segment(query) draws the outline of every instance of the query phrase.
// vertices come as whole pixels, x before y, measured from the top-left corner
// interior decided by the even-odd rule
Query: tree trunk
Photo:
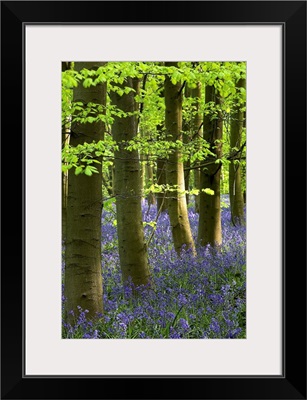
[[[198,168],[193,170],[194,178],[194,185],[196,189],[200,190],[200,169]],[[194,196],[195,200],[195,212],[198,213],[199,213],[199,206],[200,198],[199,194],[198,194]]]
[[[154,168],[151,161],[150,161],[148,155],[147,157],[147,161],[145,165],[145,183],[146,187],[150,187],[153,183],[154,185]],[[154,193],[153,192],[149,192],[151,193],[148,193],[147,198],[148,205],[155,205],[156,203],[156,198]]]
[[[135,286],[150,284],[150,276],[148,262],[148,258],[144,235],[141,202],[142,195],[141,172],[141,166],[139,160],[139,154],[137,150],[130,151],[126,150],[125,142],[135,138],[137,122],[135,115],[123,118],[115,116],[112,128],[113,138],[119,146],[119,150],[115,152],[114,187],[116,199],[117,223],[117,227],[119,251],[120,263],[123,281],[125,284],[130,278]],[[133,92],[119,96],[116,92],[111,92],[111,99],[113,104],[126,113],[135,111],[135,104]],[[127,78],[127,81],[121,87],[133,87],[133,83],[131,78]]]
[[[203,119],[201,114],[199,111],[200,105],[198,101],[196,104],[196,108],[197,112],[194,117],[193,120],[193,140],[197,139],[202,136],[202,127],[203,123],[202,119]],[[192,98],[196,99],[200,99],[201,97],[201,84],[199,81],[196,88],[191,89],[191,94]],[[200,169],[198,168],[193,170],[194,176],[194,187],[197,189],[201,188],[200,187]],[[195,201],[195,211],[199,213],[199,195],[194,195]]]
[[[67,208],[67,228],[65,276],[65,297],[67,298],[65,306],[65,316],[67,321],[73,323],[75,318],[70,314],[71,309],[78,316],[78,306],[88,310],[87,318],[93,319],[103,312],[103,303],[101,253],[101,222],[102,200],[102,169],[101,164],[95,164],[99,173],[93,173],[92,177],[84,174],[75,175],[73,168],[69,171]],[[71,145],[75,147],[81,144],[95,142],[103,140],[105,127],[103,122],[81,124],[73,123],[70,141]],[[79,101],[85,105],[90,102],[105,105],[106,101],[106,89],[105,84],[85,88],[81,83],[74,90],[74,101]],[[79,71],[84,68],[94,70],[105,63],[83,62],[75,62],[75,69]],[[102,158],[97,158],[99,162]]]
[[[62,242],[65,247],[66,242],[66,238],[67,220],[67,207],[68,187],[68,171],[64,172],[62,172],[62,191],[61,189],[62,195]],[[62,139],[63,147],[68,140],[69,142],[69,134],[64,133],[66,134],[62,134]]]
[[[182,122],[182,128],[183,134],[182,139],[184,144],[188,144],[191,142],[193,133],[192,120],[191,115],[188,115],[186,119],[185,117]],[[184,182],[186,191],[190,191],[189,190],[190,186],[190,165],[191,167],[190,159],[184,161]],[[186,83],[184,94],[186,98],[192,97],[191,96],[191,89]],[[188,192],[186,194],[186,202],[188,206],[189,202],[190,197]]]
[[[166,176],[167,184],[176,190],[167,194],[168,198],[168,210],[172,232],[173,239],[175,250],[179,256],[183,250],[191,250],[195,255],[195,246],[190,227],[186,201],[184,179],[184,171],[180,153],[176,148],[170,155],[167,161],[166,172]],[[165,125],[167,138],[172,141],[182,140],[182,83],[173,84],[168,76],[166,76],[164,85],[165,93]],[[165,66],[177,66],[177,63],[165,62]]]
[[[160,157],[157,161],[156,178],[158,186],[159,185],[166,185],[166,160],[161,158]],[[166,193],[167,192],[163,191],[156,194],[157,206],[157,212],[163,212],[167,211],[167,202]],[[162,132],[163,126],[159,125],[157,126],[157,130],[159,133],[159,135],[162,139],[163,135]]]
[[[232,160],[229,165],[229,185],[230,205],[231,211],[232,221],[234,225],[240,225],[244,223],[244,198],[241,185],[241,168],[240,163],[236,163]],[[241,147],[241,143],[243,124],[243,112],[241,111],[239,106],[237,106],[234,113],[231,121],[230,130],[230,145],[233,152],[238,151]],[[240,79],[237,84],[237,88],[245,88],[246,84],[246,79]],[[240,159],[240,155],[238,152],[237,158]]]
[[[199,214],[198,237],[199,243],[203,246],[211,245],[213,247],[219,247],[222,242],[221,215],[220,198],[220,184],[221,164],[216,164],[213,162],[221,157],[222,146],[219,141],[222,139],[223,129],[223,122],[221,113],[219,111],[216,119],[212,119],[212,115],[205,115],[204,117],[203,132],[204,138],[210,145],[210,150],[216,155],[211,164],[204,168],[201,168],[200,177],[200,185],[201,189],[200,195]],[[219,105],[221,98],[216,94],[213,86],[207,86],[205,92],[205,99],[206,103],[214,101],[216,105]],[[201,190],[207,189],[208,188],[214,191],[213,195],[207,194]]]
[[[199,101],[201,98],[201,83],[197,82],[196,88],[192,88],[186,85],[185,90],[185,97],[189,97],[193,99],[193,105],[190,116],[184,122],[183,130],[184,134],[183,139],[186,144],[192,141],[196,140],[201,136],[202,132],[202,115],[199,111],[200,106]],[[186,160],[184,164],[185,174],[185,187],[188,191],[192,185],[190,185],[191,175],[190,169],[191,165],[190,160]],[[193,188],[199,189],[199,169],[193,168]],[[199,199],[198,195],[194,195],[195,204],[195,208],[198,213],[199,207]],[[188,192],[186,198],[188,205],[190,198]]]
[[[67,218],[66,211],[67,206],[68,186],[68,171],[64,172],[62,172],[62,186],[61,190],[62,198],[62,242],[65,247],[66,235]],[[68,120],[66,125],[62,126],[62,147],[64,147],[66,143],[69,143],[70,129],[70,124]],[[62,62],[62,72],[63,72],[69,69],[70,69],[71,62]]]

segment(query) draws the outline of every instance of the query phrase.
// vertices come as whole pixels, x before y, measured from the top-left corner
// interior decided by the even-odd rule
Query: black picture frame
[[[215,399],[306,399],[306,1],[138,1],[1,1],[1,189],[2,244],[1,252],[1,399]],[[261,24],[282,24],[284,33],[283,98],[283,268],[283,376],[161,376],[156,377],[136,376],[93,377],[63,376],[24,376],[24,306],[25,192],[24,81],[23,77],[24,53],[23,30],[26,23],[99,24]],[[98,20],[99,15],[103,15],[103,21]]]

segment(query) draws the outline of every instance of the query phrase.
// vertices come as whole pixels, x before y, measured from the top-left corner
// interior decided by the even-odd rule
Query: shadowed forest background
[[[223,339],[246,338],[246,64],[242,62],[62,62],[62,338],[86,338],[91,339],[124,338]]]

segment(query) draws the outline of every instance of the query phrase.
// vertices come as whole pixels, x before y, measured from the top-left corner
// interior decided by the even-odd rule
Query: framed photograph
[[[1,297],[1,399],[306,399],[306,1],[1,1],[2,167],[2,234]],[[138,93],[139,115],[126,109],[125,120],[143,114],[142,130],[153,132],[159,124],[159,96],[165,96],[166,113],[171,113],[177,97],[167,97],[174,86],[178,85],[178,95],[185,93],[185,122],[194,113],[192,89],[196,89],[195,80],[206,74],[206,99],[198,132],[213,109],[211,121],[218,127],[220,114],[231,138],[233,121],[240,121],[242,142],[229,145],[227,161],[236,165],[237,154],[243,155],[245,191],[244,272],[231,269],[238,262],[230,259],[231,268],[223,271],[212,281],[205,275],[198,279],[209,280],[211,293],[203,295],[208,301],[200,312],[186,305],[198,296],[187,292],[183,283],[174,297],[167,298],[168,286],[163,293],[170,308],[156,311],[166,319],[142,325],[140,314],[130,325],[117,310],[114,319],[103,332],[96,327],[83,331],[80,311],[78,330],[72,327],[65,304],[67,294],[76,291],[64,291],[63,268],[62,173],[73,167],[77,174],[96,175],[92,157],[83,155],[86,166],[73,162],[66,170],[62,168],[63,110],[63,75],[73,89],[75,79],[83,81],[83,88],[96,77],[95,85],[105,83],[97,71],[111,76],[116,85],[106,87],[113,113],[92,113],[98,103],[96,92],[85,102],[80,91],[73,100],[69,91],[66,100],[74,108],[73,119],[64,113],[71,138],[87,134],[78,124],[83,118],[92,123],[98,114],[106,132],[108,123],[119,118],[118,108],[123,112],[125,94]],[[124,68],[129,68],[128,76],[143,73],[152,92],[129,87],[121,87]],[[236,311],[229,317],[231,308],[213,308],[225,294]],[[169,265],[170,256],[160,248],[155,257],[163,265]],[[172,132],[173,122],[165,120],[166,130],[173,133],[175,144],[183,128]],[[143,226],[148,226],[150,241],[158,220],[148,220]],[[210,155],[218,158],[219,138],[215,136]],[[122,223],[117,208],[117,219],[109,219],[114,231]],[[114,128],[113,137],[118,161],[122,159]],[[162,141],[159,136],[147,136],[146,143]],[[21,226],[21,242],[16,240],[16,225]],[[106,311],[112,311],[112,301],[105,297]],[[200,164],[185,164],[185,170],[198,169]],[[211,191],[204,186],[207,196],[215,196],[220,188]],[[113,240],[109,237],[103,247],[109,251]],[[196,313],[203,325],[202,331],[194,320]],[[207,252],[201,262],[210,262],[211,253]],[[228,247],[239,249],[233,238]],[[94,63],[97,75],[86,65]],[[196,193],[190,183],[190,198]],[[197,263],[187,258],[185,266]],[[126,196],[122,208],[129,208]],[[85,289],[80,297],[90,297]],[[92,107],[85,116],[85,105]],[[150,66],[153,78],[147,78]],[[82,110],[80,120],[75,111]],[[109,197],[105,182],[105,198]],[[123,171],[129,164],[121,164]]]

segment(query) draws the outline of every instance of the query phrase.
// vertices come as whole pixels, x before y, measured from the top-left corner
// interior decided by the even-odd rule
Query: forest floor
[[[132,288],[129,284],[123,288],[118,255],[115,204],[110,205],[103,210],[102,223],[102,265],[104,304],[104,317],[94,324],[86,318],[87,310],[80,309],[74,327],[63,323],[62,338],[91,338],[96,339],[119,338],[135,338],[212,339],[246,338],[246,226],[234,226],[231,221],[228,196],[223,196],[221,204],[222,208],[222,227],[223,243],[219,252],[196,245],[197,254],[194,258],[190,252],[184,252],[179,259],[173,248],[171,230],[167,213],[161,213],[155,226],[154,222],[157,216],[156,206],[148,206],[145,201],[143,205],[144,231],[147,241],[155,228],[153,237],[149,244],[148,255],[153,284],[150,290],[140,287],[138,296],[132,296]],[[194,212],[194,204],[189,204],[189,219],[195,243],[197,238],[198,214]]]

